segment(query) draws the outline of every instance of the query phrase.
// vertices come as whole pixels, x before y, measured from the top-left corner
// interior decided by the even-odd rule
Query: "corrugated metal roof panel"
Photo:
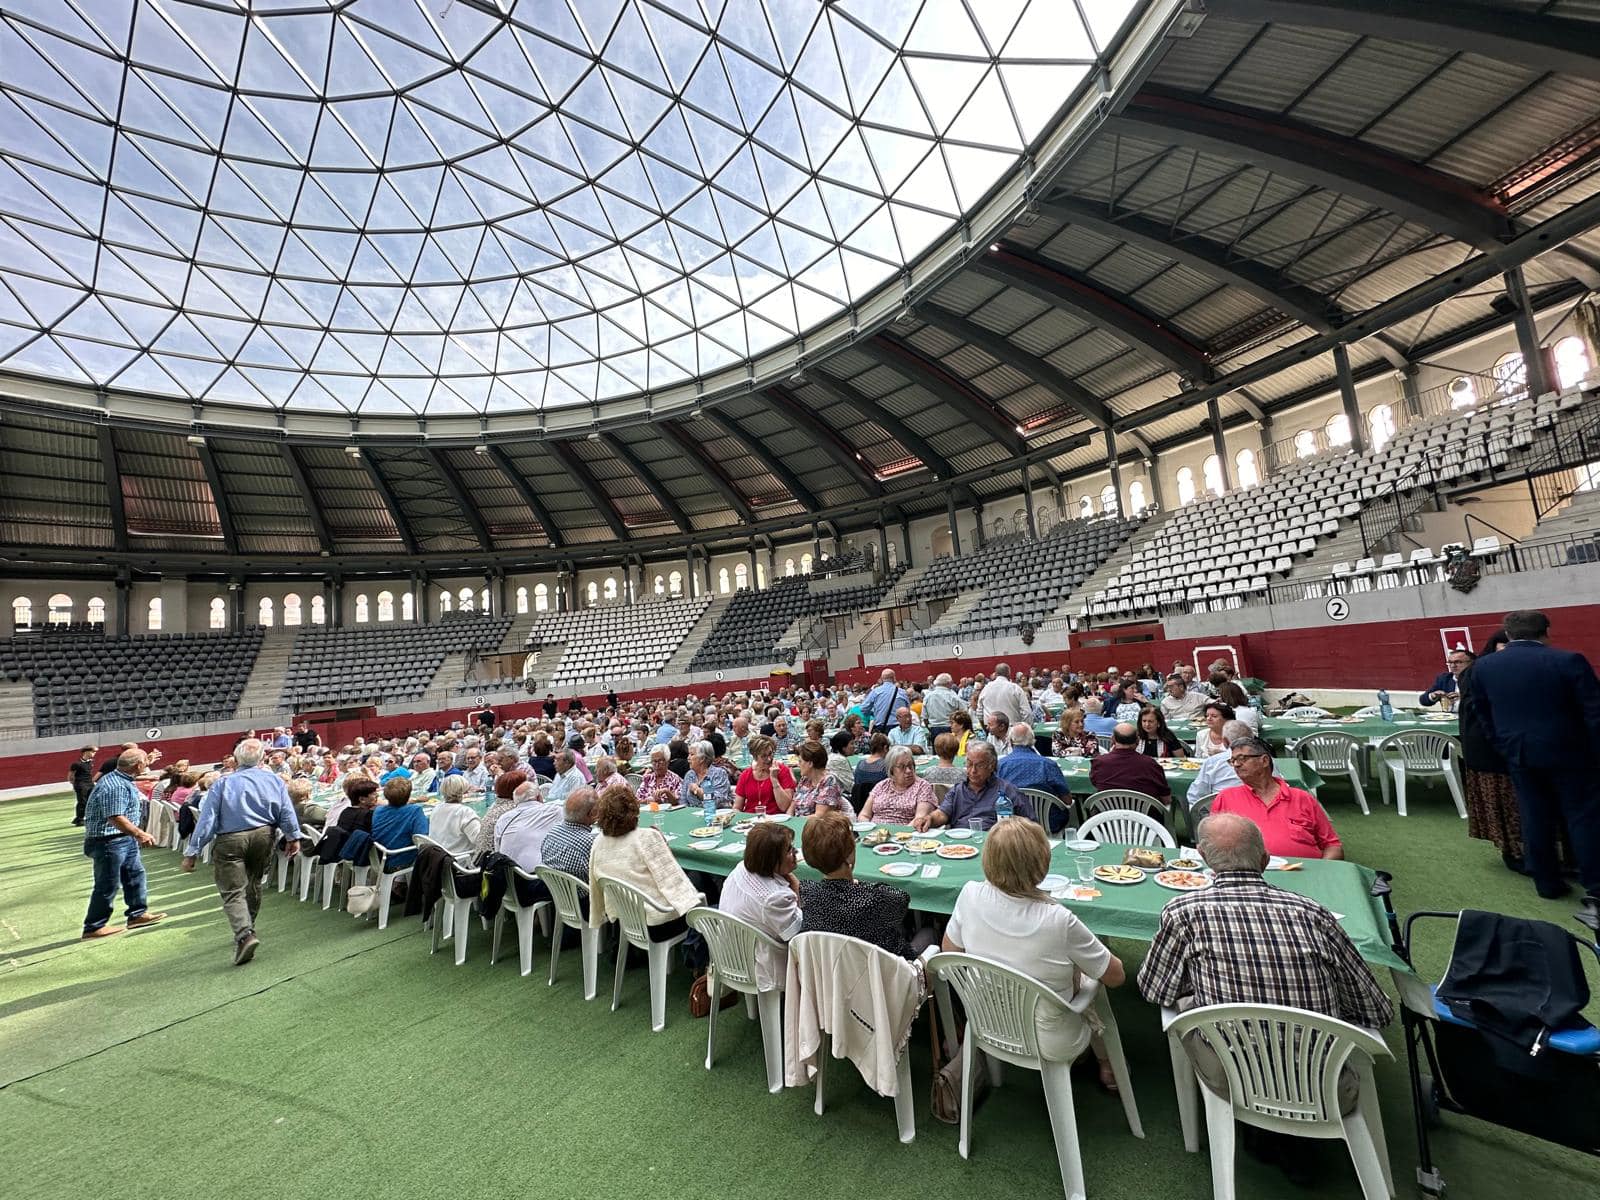
[[[1309,87],[1344,55],[1357,38],[1342,32],[1277,24],[1266,26],[1213,84],[1209,95],[1220,100],[1272,112],[1284,112]]]
[[[1532,79],[1534,74],[1514,65],[1469,54],[1456,56],[1362,135],[1364,140],[1416,162],[1428,163],[1445,144],[1492,113]],[[1469,181],[1485,186],[1501,172],[1497,170]]]

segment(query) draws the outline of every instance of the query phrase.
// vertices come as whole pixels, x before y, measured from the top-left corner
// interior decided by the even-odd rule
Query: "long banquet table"
[[[1311,897],[1340,915],[1341,923],[1365,959],[1374,965],[1409,970],[1392,949],[1382,904],[1370,894],[1374,871],[1351,862],[1306,860],[1299,870],[1270,872],[1267,877],[1272,884]],[[914,910],[949,915],[964,883],[982,878],[980,855],[962,861],[904,852],[883,858],[863,846],[857,852],[856,878],[889,884],[907,892]],[[1098,936],[1148,941],[1154,937],[1162,907],[1177,894],[1148,879],[1133,885],[1093,884],[1102,894],[1091,900],[1060,899]],[[680,809],[641,814],[641,825],[660,827],[678,861],[686,869],[725,877],[742,859],[745,836],[727,827],[714,838],[696,839],[689,834],[704,823],[700,809]],[[1075,851],[1059,844],[1052,848],[1051,871],[1076,882]],[[1121,862],[1125,847],[1104,844],[1089,854],[1097,865]],[[881,868],[889,863],[914,863],[919,873],[905,879],[882,874]],[[791,817],[783,819],[795,832],[798,849],[804,819]],[[818,873],[802,862],[797,871],[802,878],[819,878]],[[933,878],[924,878],[920,868],[930,865],[939,868]],[[957,844],[945,831],[934,838],[944,844]],[[981,850],[983,835],[977,834],[967,841]],[[715,847],[699,848],[692,843],[715,840]],[[906,826],[884,826],[894,831]]]
[[[1262,736],[1279,752],[1300,739],[1319,732],[1341,732],[1375,747],[1385,737],[1407,730],[1423,730],[1442,733],[1452,737],[1459,737],[1459,720],[1452,715],[1448,718],[1422,718],[1398,712],[1395,720],[1387,722],[1377,717],[1355,719],[1336,717],[1325,719],[1298,720],[1270,717],[1262,718]],[[1188,731],[1179,731],[1179,737],[1192,736]]]

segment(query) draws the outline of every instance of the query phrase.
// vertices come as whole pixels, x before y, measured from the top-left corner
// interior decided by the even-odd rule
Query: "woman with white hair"
[[[732,781],[726,769],[714,763],[717,756],[715,744],[709,740],[701,740],[689,748],[689,770],[682,776],[678,796],[679,802],[691,808],[702,808],[709,797],[718,808],[732,807]]]
[[[918,776],[913,751],[904,745],[890,748],[885,758],[887,776],[873,787],[861,812],[861,819],[894,824],[909,824],[919,811],[930,811],[937,803],[932,784]]]
[[[671,805],[677,803],[682,782],[681,777],[669,768],[670,752],[668,745],[657,744],[650,750],[650,770],[644,774],[637,788],[638,802],[643,806],[654,804]]]
[[[467,780],[458,774],[442,779],[439,790],[440,802],[433,809],[428,822],[428,836],[441,845],[454,858],[471,858],[475,853],[477,840],[481,831],[481,819],[474,809],[463,802],[468,790]]]

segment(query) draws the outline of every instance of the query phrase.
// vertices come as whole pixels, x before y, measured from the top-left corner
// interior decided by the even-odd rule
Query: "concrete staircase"
[[[912,566],[905,573],[877,604],[876,608],[890,608],[908,603],[906,598],[916,583],[926,572],[926,566]]]
[[[683,641],[661,669],[661,676],[676,676],[688,674],[689,665],[695,653],[705,641],[731,602],[732,596],[719,594],[714,596],[701,617],[686,635]]]
[[[462,651],[447,654],[442,661],[440,666],[424,690],[424,695],[432,695],[438,693],[446,693],[452,696],[462,694],[456,690],[463,683],[470,660],[475,656],[473,652]]]
[[[1545,516],[1534,528],[1531,537],[1540,540],[1577,536],[1590,537],[1600,528],[1600,489],[1592,489],[1576,493],[1552,514]]]
[[[262,716],[289,710],[293,707],[282,694],[290,659],[297,634],[296,629],[272,628],[264,631],[262,643],[240,699],[236,713],[241,717]]]
[[[522,650],[525,646],[530,632],[540,614],[530,612],[515,616],[506,636],[498,648],[498,653],[510,653]]]
[[[1171,514],[1162,513],[1150,518],[1141,525],[1137,532],[1120,546],[1057,607],[1044,620],[1048,622],[1079,616],[1084,606],[1096,592],[1103,591],[1114,581],[1122,569],[1131,562],[1136,551],[1155,536]],[[1108,619],[1104,616],[1097,617],[1102,623]],[[1091,609],[1091,616],[1098,616]]]
[[[962,622],[979,606],[986,593],[981,588],[960,593],[947,609],[924,631],[924,635],[939,640],[953,635]]]
[[[32,685],[26,681],[14,682],[0,682],[0,730],[13,731],[24,731],[31,736],[34,729],[34,710]]]

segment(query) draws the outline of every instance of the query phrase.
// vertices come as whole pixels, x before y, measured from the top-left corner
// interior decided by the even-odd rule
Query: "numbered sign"
[[[146,740],[158,740],[162,734],[160,727],[150,727],[146,733]]]
[[[952,653],[953,657],[960,658],[963,654],[963,647],[959,644],[955,644],[952,648]]]
[[[487,698],[481,695],[476,698],[476,703],[480,706],[485,706],[487,703]]]
[[[715,680],[719,682],[723,681],[724,677],[724,672],[720,670],[715,672]]]
[[[1344,596],[1332,596],[1326,601],[1325,610],[1328,617],[1334,621],[1345,621],[1350,615],[1350,604]]]

